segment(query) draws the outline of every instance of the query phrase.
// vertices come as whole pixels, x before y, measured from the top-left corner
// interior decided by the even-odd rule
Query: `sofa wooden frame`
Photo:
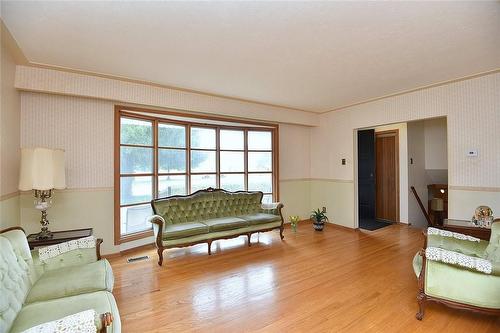
[[[111,313],[107,312],[100,315],[101,329],[97,331],[100,333],[106,333],[107,331],[107,327],[110,326],[113,321],[113,317]],[[101,259],[100,249],[100,245],[103,243],[103,239],[99,238],[97,239],[96,240],[96,252],[97,260]],[[21,227],[17,226],[16,227],[12,227],[1,230],[0,229],[0,234],[10,231],[15,230],[20,230],[25,234],[26,234],[25,230]]]
[[[271,231],[276,229],[280,229],[280,237],[282,241],[284,237],[283,233],[284,229],[284,219],[282,213],[283,204],[279,203],[274,209],[278,210],[281,220],[280,226],[248,232],[241,233],[223,237],[216,237],[198,241],[199,242],[191,242],[168,246],[164,246],[162,240],[163,221],[157,218],[153,218],[150,222],[157,225],[159,231],[155,239],[155,244],[157,248],[158,258],[159,256],[158,265],[162,266],[163,260],[163,251],[169,248],[178,248],[191,246],[193,245],[207,243],[208,247],[208,254],[211,255],[211,243],[216,240],[237,238],[243,235],[246,235],[248,239],[248,246],[251,247],[251,235],[255,233]],[[221,192],[234,194],[235,193],[260,193],[260,201],[262,201],[263,192],[240,191],[232,192],[221,189],[208,188],[206,189],[199,190],[189,195],[176,195],[163,198],[152,199],[151,204],[154,214],[157,215],[157,212],[153,203],[155,202],[179,198],[188,198],[193,197],[201,193],[206,193]]]
[[[418,288],[417,299],[419,307],[419,311],[417,312],[416,317],[418,320],[422,320],[424,316],[426,303],[428,301],[430,301],[443,304],[452,308],[463,310],[467,310],[475,312],[484,314],[500,316],[500,309],[495,309],[476,306],[446,299],[432,296],[425,294],[425,285],[426,263],[427,259],[425,254],[427,246],[427,234],[423,232],[425,239],[423,248],[419,251],[419,255],[422,257],[422,265],[420,273],[418,279]]]

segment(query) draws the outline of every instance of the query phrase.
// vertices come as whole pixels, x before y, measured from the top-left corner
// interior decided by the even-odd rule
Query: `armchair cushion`
[[[39,250],[39,260],[43,262],[47,261],[47,260],[58,256],[67,252],[79,249],[96,248],[96,239],[92,236],[82,238],[61,243],[40,248]]]
[[[485,250],[488,245],[487,241],[453,232],[438,229],[430,227],[427,232],[427,246],[444,249],[449,251],[458,252],[468,256],[472,256],[484,258],[485,254],[484,255]]]
[[[166,240],[177,239],[196,235],[208,233],[209,229],[208,226],[202,223],[190,222],[192,223],[174,224],[168,224],[163,227],[165,231],[162,238]]]
[[[281,217],[277,215],[265,213],[258,213],[254,214],[251,214],[239,216],[239,218],[240,218],[247,221],[249,225],[252,225],[263,224],[275,221],[281,221]]]
[[[453,301],[465,304],[495,309],[500,309],[500,277],[492,274],[485,274],[453,265],[435,261],[427,260],[425,275],[425,293],[428,295]]]
[[[92,236],[41,248],[30,252],[33,259],[34,264],[39,275],[51,270],[74,266],[80,266],[89,263],[97,262],[96,239]]]
[[[437,261],[474,270],[481,273],[490,274],[492,273],[493,269],[492,263],[490,261],[480,258],[465,255],[460,253],[447,250],[441,248],[431,247],[426,247],[426,258],[430,260]]]
[[[79,266],[74,266],[48,271],[33,285],[26,299],[25,303],[29,303],[70,296],[104,290],[111,291],[113,290],[114,279],[111,267],[106,258],[92,263]]]
[[[492,224],[491,229],[491,235],[489,244],[485,251],[485,258],[495,263],[496,263],[500,264],[500,222],[497,222]]]
[[[92,333],[96,332],[97,328],[95,322],[96,314],[94,310],[90,309],[64,317],[60,319],[49,322],[44,323],[36,326],[24,331],[23,333],[64,333],[71,332]]]
[[[18,315],[11,329],[10,333],[16,333],[21,332],[37,325],[52,321],[57,320],[66,316],[90,309],[94,309],[96,313],[103,313],[110,312],[113,317],[113,321],[110,327],[108,327],[108,332],[121,332],[121,326],[119,314],[117,306],[113,296],[109,291],[99,291],[97,292],[84,294],[28,304],[24,306]],[[96,325],[99,330],[101,327],[101,323],[96,317]]]

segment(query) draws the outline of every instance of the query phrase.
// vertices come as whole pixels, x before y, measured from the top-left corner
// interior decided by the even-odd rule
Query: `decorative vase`
[[[318,231],[323,231],[324,227],[324,221],[321,221],[313,220],[313,225],[315,230]]]
[[[297,225],[300,218],[299,216],[289,216],[289,220],[291,225],[292,230],[295,234],[297,231]]]

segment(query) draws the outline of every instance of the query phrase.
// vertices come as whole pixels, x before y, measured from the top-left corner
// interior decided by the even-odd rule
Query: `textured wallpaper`
[[[328,163],[311,163],[311,177],[342,179],[353,180],[354,129],[443,116],[447,116],[449,184],[453,186],[476,187],[500,187],[500,140],[498,136],[500,125],[500,72],[472,79],[384,99],[320,115],[320,126],[311,129],[311,160],[322,159]],[[467,157],[466,152],[470,149],[477,149],[478,157]],[[340,163],[340,158],[348,158],[348,165],[343,167]]]
[[[500,188],[500,141],[497,134],[500,127],[500,73],[485,76],[371,102],[318,116],[320,126],[311,129],[310,158],[310,172],[307,163],[288,169],[282,163],[295,163],[293,159],[310,153],[303,145],[293,144],[293,154],[283,154],[289,161],[281,161],[284,178],[301,178],[353,180],[354,129],[442,116],[447,116],[448,130],[449,183],[453,186]],[[21,146],[46,146],[67,149],[68,183],[69,188],[108,187],[113,186],[113,103],[105,100],[37,93],[23,92],[21,96]],[[63,91],[65,82],[59,76],[44,76],[43,85]],[[472,158],[465,156],[468,149],[477,149],[480,156]],[[283,138],[294,138],[299,137],[292,130],[288,136],[284,129]],[[309,135],[300,129],[301,137],[305,140],[309,139]],[[341,158],[347,158],[347,165],[341,166]],[[27,84],[30,77],[25,77],[22,81]],[[291,147],[284,142],[279,143],[283,146]],[[288,112],[281,111],[286,116]]]
[[[48,69],[23,66],[17,66],[16,73],[16,87],[23,90],[96,98],[136,104],[146,105],[212,114],[232,116],[251,119],[310,125],[317,125],[317,118],[314,113],[244,101],[184,91],[162,87],[93,76]]]
[[[31,147],[38,146],[65,149],[67,184],[68,188],[82,188],[113,187],[113,121],[114,103],[101,100],[25,92],[21,92],[21,147]]]
[[[95,99],[29,92],[21,92],[21,143],[21,147],[43,146],[53,148],[61,148],[66,150],[66,156],[67,182],[68,188],[100,188],[113,186],[113,151],[114,103]],[[282,125],[280,129],[280,143],[282,147],[280,155],[280,177],[287,179],[301,179],[309,177],[309,127],[294,125]]]

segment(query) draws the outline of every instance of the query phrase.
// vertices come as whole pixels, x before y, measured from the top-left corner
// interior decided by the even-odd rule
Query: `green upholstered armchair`
[[[500,315],[500,221],[492,224],[491,237],[489,242],[458,233],[434,228],[427,228],[425,247],[414,256],[413,266],[418,279],[419,288],[417,298],[419,305],[419,311],[416,315],[417,320],[422,320],[426,301],[440,302],[454,308],[470,310],[489,314]]]
[[[45,327],[72,315],[92,309],[96,317],[94,321],[97,332],[121,332],[119,313],[112,292],[114,281],[111,267],[108,261],[104,259],[100,260],[99,246],[102,240],[91,237],[68,242],[30,251],[24,231],[19,227],[15,227],[0,231],[0,333],[18,333],[41,325]],[[46,331],[41,329],[37,332]]]

